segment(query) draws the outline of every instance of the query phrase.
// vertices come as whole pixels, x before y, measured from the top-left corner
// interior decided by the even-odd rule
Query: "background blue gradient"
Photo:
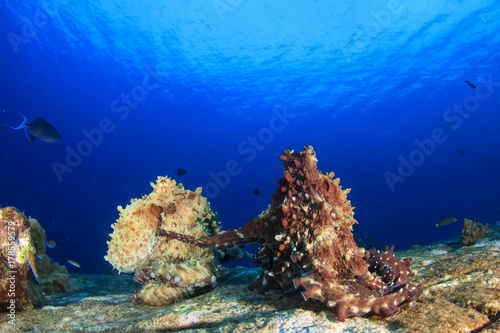
[[[151,191],[150,183],[160,175],[174,177],[192,191],[201,185],[225,228],[237,228],[266,209],[282,172],[279,156],[286,147],[301,151],[304,145],[314,145],[322,172],[335,172],[344,188],[353,188],[350,196],[363,235],[375,238],[378,242],[404,249],[414,244],[427,244],[461,234],[463,217],[494,225],[500,218],[500,69],[500,3],[493,1],[371,1],[269,1],[227,0],[205,1],[46,1],[39,2],[3,1],[0,10],[0,123],[17,126],[22,120],[17,111],[31,120],[40,116],[57,128],[63,138],[59,143],[29,142],[23,132],[0,126],[0,205],[13,205],[38,220],[58,246],[46,251],[55,261],[76,260],[83,266],[78,272],[99,273],[112,268],[104,259],[112,223],[119,217],[116,207]],[[451,215],[460,218],[458,223],[436,229],[435,223]],[[237,171],[226,177],[227,164],[237,165]],[[181,177],[173,175],[178,167],[188,171]],[[472,89],[463,80],[471,80],[478,88]],[[251,192],[256,186],[262,191],[258,197]]]

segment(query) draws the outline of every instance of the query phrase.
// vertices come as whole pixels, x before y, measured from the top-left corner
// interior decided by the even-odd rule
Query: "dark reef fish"
[[[256,188],[251,192],[256,195],[260,195],[260,189],[258,188]]]
[[[476,89],[476,86],[468,80],[463,81],[466,82],[471,88]]]
[[[444,118],[440,118],[440,122],[441,121],[447,124],[451,124],[453,122],[449,120]]]
[[[187,172],[186,170],[179,168],[173,173],[178,176],[182,176],[186,174]]]
[[[57,142],[62,138],[58,132],[52,125],[48,123],[41,117],[35,119],[29,122],[25,116],[19,113],[24,119],[22,123],[19,126],[15,127],[5,124],[7,126],[13,129],[18,130],[24,128],[26,134],[29,141],[32,142],[37,138],[43,141],[48,142]]]
[[[467,152],[465,150],[461,149],[456,149],[457,154],[458,153],[464,154]]]

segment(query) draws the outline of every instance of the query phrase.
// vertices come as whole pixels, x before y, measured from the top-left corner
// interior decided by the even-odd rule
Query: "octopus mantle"
[[[266,211],[256,218],[237,230],[232,230],[204,239],[196,239],[192,237],[162,230],[160,235],[181,240],[201,246],[208,246],[220,249],[235,246],[242,247],[247,243],[259,242],[260,246],[254,254],[255,264],[263,267],[258,279],[249,286],[249,290],[258,290],[261,294],[272,289],[281,289],[286,292],[301,288],[305,300],[314,299],[330,308],[341,321],[350,316],[360,316],[370,313],[374,313],[383,317],[390,316],[398,312],[401,305],[419,297],[422,291],[410,283],[408,277],[413,275],[410,269],[410,259],[400,260],[393,255],[393,246],[380,253],[375,250],[366,251],[356,245],[351,230],[356,221],[353,217],[353,208],[346,196],[351,189],[342,190],[339,178],[334,179],[334,173],[324,174],[317,169],[317,158],[312,146],[308,146],[300,154],[287,149],[281,157],[284,168],[284,178],[277,181],[278,187],[272,196],[273,201]]]

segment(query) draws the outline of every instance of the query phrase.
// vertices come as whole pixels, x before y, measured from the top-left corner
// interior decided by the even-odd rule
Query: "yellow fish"
[[[32,251],[30,250],[28,253],[28,257],[29,265],[34,276],[37,282],[39,281],[39,278],[37,273],[36,268],[34,264],[35,263]]]
[[[437,222],[436,227],[443,226],[457,221],[457,218],[455,217],[450,217],[446,218],[442,220],[438,223]]]
[[[81,268],[81,266],[75,261],[71,260],[67,260],[68,263],[76,267]]]

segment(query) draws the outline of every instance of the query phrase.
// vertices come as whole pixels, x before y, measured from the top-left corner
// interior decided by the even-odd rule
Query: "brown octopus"
[[[362,316],[369,313],[374,313],[383,317],[390,316],[398,312],[401,305],[419,297],[422,291],[410,283],[407,277],[413,275],[410,270],[410,259],[400,260],[393,255],[393,247],[380,253],[375,250],[367,251],[357,246],[351,232],[353,223],[357,223],[353,216],[353,209],[346,197],[350,189],[343,190],[339,185],[340,179],[334,179],[334,173],[324,174],[317,169],[317,158],[312,146],[307,146],[300,154],[287,149],[281,157],[284,168],[284,178],[277,181],[278,187],[272,196],[273,202],[262,214],[239,229],[233,230],[204,239],[199,239],[160,229],[157,234],[202,246],[208,246],[220,249],[235,246],[242,247],[247,243],[259,242],[260,246],[254,254],[255,264],[262,266],[260,277],[249,286],[250,291],[257,289],[261,294],[272,289],[281,289],[287,291],[303,288],[302,294],[305,300],[314,299],[325,305],[334,312],[338,320],[342,321],[351,316]]]

